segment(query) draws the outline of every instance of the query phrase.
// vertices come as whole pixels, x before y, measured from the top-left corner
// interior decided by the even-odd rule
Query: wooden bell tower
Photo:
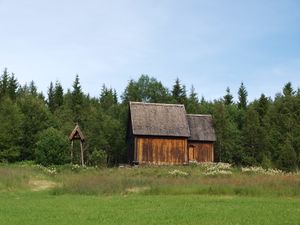
[[[80,149],[81,153],[80,155],[81,161],[81,165],[84,166],[84,149],[83,147],[85,139],[83,134],[78,124],[79,123],[77,123],[74,129],[71,133],[69,137],[69,139],[71,142],[71,163],[73,163],[73,152],[74,144],[74,140],[80,140]]]

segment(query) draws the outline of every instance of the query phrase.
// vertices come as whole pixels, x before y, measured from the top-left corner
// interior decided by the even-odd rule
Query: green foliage
[[[35,151],[35,156],[36,162],[46,166],[49,165],[61,165],[69,162],[69,152],[70,146],[69,148],[69,143],[65,135],[62,134],[59,130],[52,128],[48,128],[40,133],[38,138],[37,141]]]
[[[284,86],[283,91],[283,93],[285,97],[292,96],[295,94],[295,91],[293,90],[291,82],[289,82]]]
[[[1,123],[0,130],[0,162],[6,161],[9,162],[13,162],[19,159],[21,153],[20,140],[22,136],[22,124],[24,121],[24,117],[16,103],[12,102],[11,98],[5,97],[0,102],[0,125]]]
[[[242,158],[241,154],[241,149],[239,137],[240,137],[240,132],[237,128],[236,125],[231,118],[232,116],[232,111],[236,110],[235,106],[229,107],[231,106],[226,106],[221,102],[215,102],[214,107],[213,114],[214,124],[217,140],[215,147],[215,155],[217,160],[220,161],[238,164],[242,164],[241,158]]]
[[[186,91],[185,86],[181,84],[179,79],[178,77],[175,81],[175,84],[173,86],[172,93],[172,97],[175,102],[175,103],[184,104],[185,104],[187,99],[186,95]]]
[[[73,84],[73,90],[71,94],[71,108],[73,111],[73,121],[74,123],[83,121],[82,120],[82,110],[84,98],[81,88],[78,75],[76,75],[75,80]]]
[[[280,155],[277,163],[279,168],[286,171],[294,171],[297,167],[297,155],[292,145],[291,138],[292,137],[287,137],[284,143],[279,147],[280,149]]]
[[[238,100],[239,98],[238,107],[240,109],[246,109],[247,107],[247,98],[248,94],[244,85],[243,82],[242,82],[240,87],[238,91]]]
[[[102,150],[96,150],[95,148],[93,152],[92,152],[89,160],[91,165],[98,166],[102,167],[107,165],[107,156],[106,152]]]
[[[197,94],[195,91],[195,89],[193,85],[191,88],[190,94],[187,100],[186,105],[186,109],[187,113],[196,114],[200,112],[200,108],[199,101]]]
[[[54,106],[55,110],[62,106],[63,104],[63,89],[60,83],[58,81],[55,83],[54,96],[53,94]]]
[[[165,102],[169,101],[169,96],[168,89],[164,87],[160,81],[158,81],[154,78],[147,75],[141,75],[139,79],[137,81],[131,80],[129,82],[122,96],[123,103],[126,104],[130,101],[155,102]]]
[[[47,103],[49,108],[52,113],[55,111],[54,95],[54,89],[53,84],[51,81],[48,91],[48,98]]]
[[[17,91],[19,85],[18,82],[13,73],[11,75],[9,74],[7,69],[5,68],[3,73],[1,77],[0,78],[0,99],[6,96],[7,97],[12,98],[10,99],[14,100],[16,99]]]
[[[8,94],[8,90],[9,76],[7,69],[8,68],[5,68],[1,77],[0,82],[0,98]]]
[[[103,85],[101,90],[100,99],[100,104],[102,108],[102,109],[106,110],[110,109],[110,108],[118,103],[117,98],[117,96],[116,91],[111,88],[110,89]]]
[[[245,114],[245,118],[244,124],[241,135],[242,135],[242,144],[244,151],[244,155],[243,162],[241,162],[245,165],[256,165],[257,163],[262,161],[263,145],[264,143],[262,129],[260,126],[259,118],[259,114],[252,108],[249,108]]]
[[[20,109],[24,116],[24,119],[21,127],[22,133],[20,140],[21,154],[21,160],[30,160],[34,159],[34,150],[35,144],[37,140],[37,134],[47,128],[51,126],[55,126],[56,124],[44,102],[37,96],[26,95],[19,98],[17,102]]]
[[[226,95],[222,98],[224,98],[224,101],[225,105],[229,105],[233,104],[233,97],[230,92],[230,88],[228,86],[226,90]]]
[[[39,93],[34,82],[20,86],[14,74],[5,69],[0,77],[0,161],[35,160],[34,150],[38,139],[38,134],[50,127],[54,127],[67,137],[74,128],[76,122],[78,122],[86,138],[85,147],[85,155],[87,165],[92,165],[98,153],[95,149],[104,151],[107,156],[107,162],[110,166],[128,162],[127,144],[125,139],[128,120],[128,101],[135,101],[170,103],[179,103],[185,105],[187,113],[195,113],[212,114],[217,138],[215,145],[215,160],[233,163],[237,165],[261,165],[265,167],[271,167],[276,166],[288,171],[300,168],[300,89],[295,90],[290,82],[283,87],[281,94],[277,94],[273,100],[263,94],[258,98],[249,103],[247,99],[248,94],[245,86],[242,82],[238,92],[238,100],[236,104],[228,87],[225,95],[218,100],[208,101],[202,96],[199,102],[198,95],[192,85],[188,97],[184,85],[177,78],[170,90],[158,80],[147,75],[141,75],[138,79],[129,81],[121,97],[122,103],[118,102],[118,97],[115,90],[104,85],[99,92],[99,98],[91,97],[82,91],[78,75],[76,75],[72,88],[65,93],[60,83],[50,83],[46,102],[43,94]],[[75,154],[80,150],[75,145]]]

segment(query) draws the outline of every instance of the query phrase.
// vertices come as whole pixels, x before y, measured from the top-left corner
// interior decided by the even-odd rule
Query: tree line
[[[51,82],[46,96],[39,92],[34,82],[23,85],[19,84],[14,74],[5,69],[0,79],[0,162],[14,162],[26,160],[32,160],[45,165],[56,164],[64,164],[70,162],[69,151],[70,146],[67,137],[78,122],[86,138],[85,147],[86,164],[91,165],[97,165],[102,164],[115,165],[128,162],[127,144],[125,139],[126,133],[129,101],[184,104],[188,113],[212,114],[217,138],[215,145],[215,157],[216,161],[228,162],[237,165],[274,167],[289,171],[296,170],[300,165],[300,89],[295,90],[290,82],[284,85],[282,91],[272,98],[263,94],[257,99],[250,102],[247,98],[248,94],[245,86],[242,82],[238,92],[238,98],[235,102],[228,86],[223,97],[209,102],[203,96],[200,100],[193,86],[188,93],[186,87],[177,78],[172,87],[168,88],[155,78],[143,74],[136,80],[130,80],[119,100],[115,89],[102,86],[99,91],[99,97],[92,97],[88,94],[83,93],[78,74],[76,76],[71,89],[65,91],[59,81]],[[79,161],[79,156],[74,159]]]

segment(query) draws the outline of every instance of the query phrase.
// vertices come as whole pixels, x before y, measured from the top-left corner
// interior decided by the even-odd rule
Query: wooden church
[[[186,114],[185,105],[177,104],[143,103],[138,102],[129,102],[129,114],[126,139],[129,146],[129,159],[131,163],[138,164],[185,164],[192,161],[203,162],[212,162],[214,159],[214,149],[213,145],[216,139],[211,115]]]

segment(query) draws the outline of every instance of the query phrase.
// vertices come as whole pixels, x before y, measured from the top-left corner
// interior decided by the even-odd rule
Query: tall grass
[[[76,174],[68,174],[64,173],[60,175],[60,179],[63,184],[62,186],[53,190],[53,194],[73,193],[88,194],[128,194],[135,193],[149,195],[192,195],[196,194],[209,195],[228,195],[251,196],[277,196],[300,197],[300,176],[291,174],[287,175],[282,174],[274,176],[258,174],[244,174],[239,171],[234,171],[232,175],[227,175],[205,176],[201,168],[193,167],[169,167],[123,168],[104,169],[100,171],[87,171]],[[182,171],[189,175],[177,176],[170,175],[170,171],[175,169]]]
[[[3,190],[12,190],[23,189],[27,188],[31,172],[31,171],[26,169],[20,168],[12,168],[0,167],[0,191]]]
[[[37,177],[40,179],[48,179],[59,184],[54,188],[50,190],[50,193],[55,195],[68,194],[101,195],[113,195],[117,194],[128,195],[132,194],[145,195],[226,195],[249,196],[269,196],[300,197],[300,174],[286,174],[280,173],[272,175],[261,173],[244,173],[238,168],[223,168],[228,173],[211,173],[212,169],[208,166],[164,166],[112,168],[104,168],[100,169],[94,168],[82,168],[66,166],[58,167],[50,170],[34,165],[27,166],[13,165],[2,165],[0,168],[0,191],[21,190],[31,189],[29,180]],[[55,173],[51,172],[55,169]],[[220,170],[220,165],[217,169]]]

